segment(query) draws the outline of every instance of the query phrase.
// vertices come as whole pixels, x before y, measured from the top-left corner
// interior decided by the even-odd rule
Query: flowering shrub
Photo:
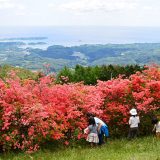
[[[119,78],[104,82],[100,81],[98,82],[97,86],[87,86],[80,83],[59,85],[61,84],[55,84],[55,79],[51,76],[44,76],[37,81],[33,80],[21,80],[14,75],[4,81],[0,80],[0,145],[3,150],[18,149],[30,152],[36,151],[39,147],[41,143],[50,140],[64,140],[64,142],[67,146],[69,138],[77,138],[79,139],[84,137],[83,130],[87,125],[86,113],[89,112],[95,113],[98,117],[102,118],[108,124],[111,134],[114,135],[124,132],[124,127],[127,127],[129,115],[129,111],[132,107],[136,107],[141,117],[147,116],[156,111],[160,108],[160,72],[157,66],[147,68],[143,73],[137,73],[133,75],[128,79]],[[146,125],[145,121],[141,121],[142,124]],[[149,128],[142,127],[145,131]]]

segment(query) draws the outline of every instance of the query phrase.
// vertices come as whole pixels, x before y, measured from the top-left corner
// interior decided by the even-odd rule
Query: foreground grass
[[[57,147],[41,149],[41,150],[35,153],[30,155],[23,153],[13,153],[13,152],[5,154],[0,155],[0,160],[160,160],[160,140],[158,140],[153,137],[147,137],[143,138],[139,138],[135,140],[129,141],[125,139],[117,140],[109,140],[106,144],[101,147],[91,148],[88,146],[81,145],[81,146],[78,145],[74,147],[62,148],[61,149]]]

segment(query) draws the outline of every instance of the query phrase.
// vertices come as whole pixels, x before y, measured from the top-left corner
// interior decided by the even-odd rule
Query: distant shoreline
[[[47,37],[17,37],[13,38],[1,38],[0,41],[8,41],[21,40],[45,40],[49,38]]]
[[[123,44],[144,43],[159,43],[160,41],[160,27],[133,27],[121,26],[117,27],[113,26],[47,26],[39,26],[27,27],[23,26],[19,27],[14,26],[16,27],[9,26],[11,27],[0,27],[0,41],[43,41],[48,44],[49,44],[49,46],[54,44],[59,45],[68,46],[72,46],[86,44]]]

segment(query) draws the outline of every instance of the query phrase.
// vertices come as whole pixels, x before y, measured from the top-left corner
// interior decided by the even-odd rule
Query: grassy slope
[[[160,140],[157,141],[155,138],[151,137],[147,137],[145,138],[141,138],[131,141],[125,140],[127,139],[117,140],[109,140],[104,146],[95,148],[91,148],[87,146],[79,146],[71,148],[55,149],[56,148],[45,149],[41,150],[36,153],[29,155],[22,153],[17,154],[15,153],[9,153],[5,155],[4,154],[0,156],[0,160],[52,160],[160,160]]]

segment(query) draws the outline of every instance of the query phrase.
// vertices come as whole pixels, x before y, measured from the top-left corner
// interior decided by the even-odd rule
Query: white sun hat
[[[130,111],[130,114],[134,116],[135,115],[137,115],[137,110],[134,108],[133,107]]]

